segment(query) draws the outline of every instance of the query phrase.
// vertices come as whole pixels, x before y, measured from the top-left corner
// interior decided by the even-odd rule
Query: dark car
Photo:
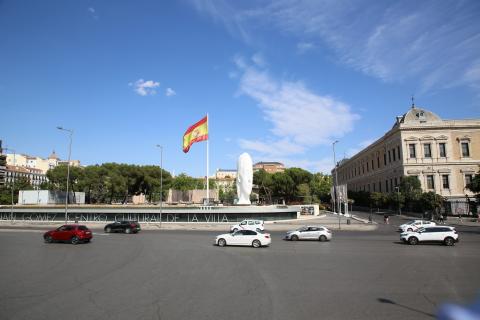
[[[46,232],[43,237],[46,243],[59,242],[68,242],[72,244],[77,244],[81,242],[90,242],[93,236],[91,231],[87,227],[83,225],[64,225],[56,229]]]
[[[136,233],[140,231],[141,230],[140,225],[137,221],[116,221],[113,223],[108,224],[104,227],[104,231],[107,233],[116,232],[123,232],[128,234],[132,233]]]

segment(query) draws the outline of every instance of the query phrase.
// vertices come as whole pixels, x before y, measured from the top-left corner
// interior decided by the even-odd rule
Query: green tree
[[[480,194],[480,171],[479,171],[472,180],[472,182],[468,185],[467,186],[468,189],[477,194],[478,197]]]
[[[422,208],[423,211],[433,211],[434,215],[438,215],[443,204],[445,200],[443,197],[433,192],[426,192],[421,195],[420,201]]]
[[[313,174],[309,185],[311,193],[313,199],[317,199],[324,202],[329,202],[331,197],[330,192],[333,182],[331,175],[324,175],[322,172]]]
[[[272,175],[272,189],[273,197],[280,199],[284,199],[287,203],[293,199],[295,195],[296,187],[295,189],[295,184],[292,178],[287,174],[283,172],[277,172]]]
[[[301,199],[304,204],[308,204],[312,203],[312,198],[309,185],[308,183],[304,183],[297,185],[296,195]]]
[[[272,174],[268,173],[263,169],[254,172],[253,177],[253,184],[257,186],[258,187],[260,200],[266,203],[272,203],[273,184],[272,179]]]

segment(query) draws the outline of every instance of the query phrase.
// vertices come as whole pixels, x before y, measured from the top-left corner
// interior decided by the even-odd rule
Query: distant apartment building
[[[452,120],[444,120],[434,113],[419,107],[412,105],[411,109],[402,116],[397,117],[393,127],[379,139],[349,159],[342,160],[338,165],[338,184],[347,184],[347,190],[389,193],[395,191],[402,178],[408,176],[416,176],[420,181],[422,190],[426,192],[432,191],[446,198],[451,202],[465,202],[474,194],[466,188],[480,168],[480,119]],[[334,177],[335,171],[331,170]]]
[[[254,164],[253,167],[254,172],[259,170],[264,169],[266,172],[271,173],[284,172],[285,170],[285,165],[279,162],[258,162]]]
[[[11,184],[15,181],[18,181],[19,178],[26,178],[33,187],[34,189],[38,190],[41,184],[48,181],[46,175],[39,169],[24,167],[18,166],[14,166],[6,165],[5,184]]]
[[[32,168],[41,170],[45,174],[50,169],[52,169],[59,165],[67,165],[69,161],[64,161],[60,160],[54,150],[51,155],[46,159],[36,156],[32,156],[24,154],[7,154],[7,165],[12,165],[24,167],[28,168]],[[70,160],[70,166],[80,166],[80,160]]]
[[[233,169],[217,169],[214,179],[215,179],[216,184],[219,189],[223,189],[223,191],[226,191],[234,186],[236,177],[237,177],[237,170]]]
[[[6,159],[6,166],[4,174],[4,182],[7,184],[20,177],[26,177],[35,189],[38,189],[41,183],[48,181],[46,174],[49,169],[52,169],[59,165],[67,165],[69,161],[64,161],[60,160],[54,150],[51,155],[46,159],[36,156],[32,156],[24,154],[13,154],[9,153],[5,155]],[[70,160],[70,166],[80,166],[80,160]],[[0,171],[0,180],[2,179],[1,177],[2,173]],[[0,170],[2,170],[0,166]]]

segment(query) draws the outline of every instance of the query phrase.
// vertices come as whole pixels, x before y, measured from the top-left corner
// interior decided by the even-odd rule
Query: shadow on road
[[[381,303],[390,304],[397,306],[404,309],[409,310],[413,312],[419,313],[430,317],[435,318],[435,315],[411,307],[397,303],[396,302],[389,299],[381,298],[376,299]]]

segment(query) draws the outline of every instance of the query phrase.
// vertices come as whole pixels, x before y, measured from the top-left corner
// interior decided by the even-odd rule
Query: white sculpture
[[[238,200],[237,204],[242,205],[250,205],[250,195],[252,190],[253,182],[253,163],[251,158],[248,153],[244,153],[239,156],[237,163],[237,179],[236,183]]]

